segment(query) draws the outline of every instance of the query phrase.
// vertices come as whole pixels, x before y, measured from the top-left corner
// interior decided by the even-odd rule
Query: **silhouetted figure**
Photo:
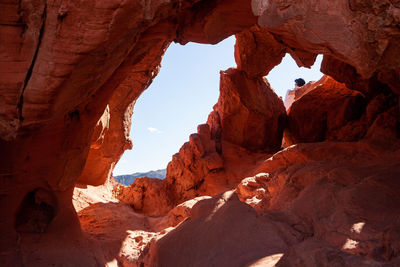
[[[302,87],[305,83],[305,80],[301,78],[295,79],[295,84],[294,89],[289,89],[286,94],[284,102],[284,104],[287,111],[293,102],[294,102],[295,98],[295,92],[298,88]]]

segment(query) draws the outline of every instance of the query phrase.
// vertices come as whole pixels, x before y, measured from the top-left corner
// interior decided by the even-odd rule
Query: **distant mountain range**
[[[164,179],[166,175],[166,169],[161,169],[159,170],[152,171],[146,172],[139,172],[127,175],[122,175],[114,176],[115,179],[121,184],[126,186],[132,184],[133,182],[136,178],[146,176],[146,177],[155,178]]]

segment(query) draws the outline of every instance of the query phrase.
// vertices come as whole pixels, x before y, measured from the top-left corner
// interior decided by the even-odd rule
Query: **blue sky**
[[[160,72],[148,89],[142,94],[136,102],[132,119],[131,138],[133,142],[133,149],[126,151],[114,170],[113,175],[128,174],[166,168],[173,154],[177,153],[184,142],[188,141],[190,134],[197,132],[197,125],[205,123],[209,114],[212,110],[213,105],[217,102],[219,94],[219,72],[236,66],[234,59],[234,37],[230,37],[216,45],[208,45],[189,43],[184,46],[174,43],[170,45],[163,58]],[[319,72],[321,57],[318,58],[312,69],[298,68],[293,59],[288,54],[279,66],[275,67],[267,77],[272,87],[278,95],[284,97],[287,89],[293,88],[295,78],[301,77],[308,81],[317,80],[323,75]]]

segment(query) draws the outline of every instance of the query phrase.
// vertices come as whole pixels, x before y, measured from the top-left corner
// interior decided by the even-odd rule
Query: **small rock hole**
[[[37,188],[26,195],[23,200],[16,216],[15,227],[16,231],[22,233],[44,233],[47,229],[56,214],[57,203],[55,195],[50,191],[46,190],[42,188]]]

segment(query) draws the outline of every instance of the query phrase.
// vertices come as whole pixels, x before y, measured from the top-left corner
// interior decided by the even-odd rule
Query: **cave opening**
[[[318,55],[313,65],[309,68],[299,67],[291,56],[287,53],[283,58],[281,63],[273,68],[266,77],[271,86],[274,90],[276,94],[284,99],[284,98],[288,89],[293,89],[294,80],[298,78],[303,78],[306,83],[313,81],[317,81],[324,75],[320,71],[323,55]]]
[[[135,177],[146,176],[156,178],[164,178],[166,174],[166,167],[172,157],[188,139],[191,133],[195,133],[198,125],[205,123],[213,107],[217,102],[219,95],[220,72],[237,66],[233,56],[234,52],[235,38],[231,36],[215,45],[208,45],[193,43],[189,43],[183,46],[172,42],[163,57],[160,71],[148,89],[144,91],[135,104],[132,121],[130,136],[134,144],[132,150],[126,150],[114,169],[113,175],[120,182],[126,185],[132,183]],[[288,52],[283,58],[281,63],[273,68],[266,77],[275,93],[284,100],[287,90],[293,89],[294,79],[301,77],[307,82],[319,80],[323,74],[320,71],[322,55],[318,55],[313,65],[309,68],[299,67]]]
[[[133,150],[126,150],[113,171],[114,177],[120,175],[161,170],[160,172],[152,173],[153,177],[165,176],[165,169],[173,154],[177,153],[184,142],[188,141],[189,135],[196,131],[198,125],[206,122],[208,116],[218,99],[220,78],[219,71],[236,66],[233,55],[235,39],[232,35],[217,45],[208,45],[193,43],[183,45],[172,43],[163,56],[160,71],[148,89],[144,91],[135,104],[132,119],[130,137],[133,141]]]

